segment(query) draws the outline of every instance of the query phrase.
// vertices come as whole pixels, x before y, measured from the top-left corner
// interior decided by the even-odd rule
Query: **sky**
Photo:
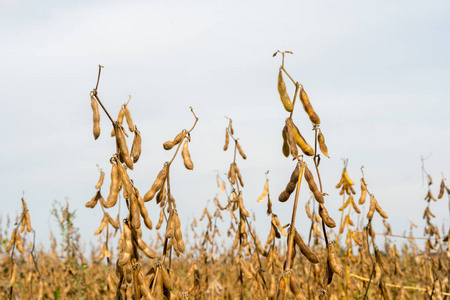
[[[174,154],[163,149],[162,144],[193,124],[191,105],[199,119],[191,137],[190,150],[194,165],[194,171],[186,171],[179,156],[171,169],[171,186],[182,222],[186,227],[218,193],[215,169],[224,177],[233,158],[233,152],[222,150],[227,116],[233,119],[234,129],[248,158],[237,162],[244,179],[244,201],[248,210],[256,214],[256,232],[265,238],[271,220],[265,215],[266,203],[257,203],[268,170],[274,210],[283,224],[289,223],[293,202],[280,203],[276,200],[289,179],[295,163],[283,156],[281,131],[288,116],[281,103],[277,89],[277,76],[282,57],[271,57],[276,50],[290,50],[295,54],[286,56],[285,67],[294,79],[302,83],[321,121],[321,129],[325,136],[331,159],[322,158],[320,167],[327,207],[332,217],[338,222],[342,200],[335,186],[340,180],[344,158],[349,159],[348,173],[356,183],[358,196],[362,165],[369,188],[388,215],[394,234],[404,234],[411,220],[421,227],[413,232],[420,237],[423,232],[426,188],[421,171],[421,156],[425,157],[425,168],[435,181],[431,191],[437,196],[442,175],[450,177],[449,85],[450,73],[450,5],[448,1],[219,1],[0,1],[0,91],[1,117],[5,127],[0,132],[0,185],[3,225],[8,214],[13,218],[21,212],[20,199],[24,192],[38,241],[47,246],[49,232],[59,233],[50,213],[53,201],[68,202],[77,215],[75,224],[88,245],[102,218],[102,210],[85,208],[84,204],[94,196],[98,177],[97,164],[107,173],[102,196],[107,197],[109,186],[110,158],[115,150],[114,141],[109,135],[112,126],[101,112],[101,136],[94,141],[89,93],[95,86],[99,64],[104,65],[98,92],[109,112],[116,118],[120,106],[131,96],[130,112],[142,135],[142,156],[130,176],[143,194],[148,190],[162,166]],[[430,205],[437,225],[449,228],[449,211],[446,197]],[[299,105],[292,117],[305,138],[312,144],[311,123]],[[303,208],[310,195],[305,187],[300,194],[300,206],[296,226],[304,236],[310,227]],[[146,207],[155,223],[160,209],[151,201]],[[377,232],[384,231],[379,217],[373,221]],[[229,223],[229,216],[225,213],[225,229]],[[288,84],[288,92],[293,94],[294,87]],[[221,193],[218,198],[225,204],[225,196]]]

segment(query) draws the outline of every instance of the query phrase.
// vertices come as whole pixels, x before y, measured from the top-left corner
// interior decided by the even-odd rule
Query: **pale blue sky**
[[[422,186],[420,156],[432,153],[425,166],[439,184],[442,172],[450,178],[449,84],[450,74],[450,5],[448,1],[211,1],[97,1],[0,1],[0,87],[1,119],[5,125],[0,134],[2,171],[0,177],[2,216],[19,213],[21,195],[24,189],[37,238],[45,243],[49,232],[51,202],[68,197],[72,208],[76,209],[83,239],[89,241],[102,217],[100,210],[84,209],[84,205],[95,193],[94,186],[98,177],[96,163],[109,172],[109,158],[114,150],[114,140],[109,137],[110,126],[105,115],[101,115],[102,134],[96,142],[92,136],[92,116],[88,92],[95,86],[98,63],[105,66],[99,89],[100,96],[114,117],[123,102],[132,94],[131,113],[142,134],[144,152],[131,175],[141,192],[147,191],[162,165],[173,154],[163,151],[162,143],[193,123],[188,106],[193,106],[200,120],[192,135],[191,152],[195,167],[193,172],[187,171],[178,160],[172,172],[172,186],[182,221],[200,215],[207,199],[212,199],[217,191],[213,170],[227,171],[233,153],[222,151],[226,115],[233,118],[236,132],[249,159],[238,162],[245,181],[244,197],[247,208],[257,214],[258,232],[264,235],[270,221],[265,214],[265,205],[255,203],[264,185],[264,171],[270,170],[271,193],[274,201],[283,190],[294,164],[281,154],[281,130],[287,115],[280,102],[276,86],[280,57],[271,58],[275,50],[291,50],[295,54],[286,58],[286,67],[293,77],[303,84],[321,120],[331,159],[323,159],[320,165],[329,213],[338,221],[341,199],[334,187],[340,178],[343,158],[349,158],[349,174],[354,181],[359,182],[361,165],[365,165],[366,180],[381,205],[389,215],[394,233],[400,234],[409,227],[409,220],[421,225],[426,186]],[[450,224],[447,199],[431,205],[437,224]],[[302,109],[297,107],[293,120],[312,144],[310,124]],[[283,224],[289,222],[292,203],[275,203],[274,208]],[[302,204],[297,226],[303,234],[308,229]],[[155,222],[159,211],[152,202],[147,206]],[[109,179],[108,174],[103,193],[107,197]],[[374,222],[380,232],[381,219]],[[309,196],[303,191],[302,200]],[[438,192],[438,184],[432,190]]]

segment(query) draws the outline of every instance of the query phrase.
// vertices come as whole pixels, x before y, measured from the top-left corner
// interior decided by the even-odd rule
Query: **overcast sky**
[[[100,98],[115,118],[121,105],[131,95],[130,112],[142,135],[144,152],[130,175],[142,193],[148,190],[164,162],[173,154],[164,150],[161,145],[194,122],[188,106],[193,107],[199,119],[190,146],[195,171],[185,170],[180,157],[175,161],[171,175],[172,188],[183,223],[200,216],[207,199],[213,199],[217,191],[214,169],[226,173],[233,158],[232,152],[223,152],[225,115],[232,118],[235,130],[248,157],[247,161],[237,160],[245,181],[244,200],[247,208],[256,213],[259,234],[266,237],[269,220],[265,213],[265,203],[255,203],[264,185],[264,172],[269,169],[270,187],[275,211],[283,224],[289,223],[292,201],[280,203],[276,200],[289,179],[294,163],[282,155],[281,130],[288,115],[281,104],[277,89],[277,76],[281,57],[271,57],[277,49],[294,51],[286,59],[285,67],[295,79],[303,84],[321,120],[331,159],[323,158],[320,166],[328,210],[335,220],[339,221],[342,200],[335,186],[339,181],[343,164],[341,158],[349,158],[348,170],[359,191],[360,167],[364,165],[366,182],[389,217],[394,233],[401,234],[409,228],[409,220],[424,226],[422,217],[427,189],[422,180],[420,156],[428,156],[425,167],[434,178],[433,193],[437,195],[442,172],[450,178],[449,84],[450,74],[450,5],[448,1],[144,1],[0,1],[0,116],[5,128],[0,131],[0,190],[1,216],[16,216],[20,211],[20,199],[24,190],[38,240],[46,244],[49,231],[58,229],[49,216],[53,201],[68,198],[71,209],[77,209],[76,223],[84,241],[89,242],[102,217],[100,209],[89,210],[83,206],[95,193],[99,164],[107,173],[103,193],[105,198],[109,190],[110,157],[115,150],[114,141],[109,135],[111,128],[105,114],[101,114],[101,137],[95,142],[93,136],[89,92],[95,85],[99,63],[104,65],[99,90]],[[431,204],[431,211],[436,214],[435,224],[449,226],[448,199]],[[311,124],[301,107],[296,107],[294,120],[308,141],[313,142]],[[301,194],[301,204],[297,226],[304,235],[309,227],[303,208],[309,193],[304,189]],[[156,222],[159,210],[153,202],[146,204],[152,218]],[[379,217],[375,221],[378,231],[383,231]],[[414,234],[421,235],[423,231],[417,228]]]

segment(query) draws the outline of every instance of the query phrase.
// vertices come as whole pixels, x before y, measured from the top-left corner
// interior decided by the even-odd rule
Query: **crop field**
[[[138,188],[129,173],[139,162],[140,155],[146,151],[142,144],[139,121],[132,118],[131,97],[121,106],[117,117],[111,116],[108,101],[102,97],[101,81],[105,70],[99,65],[97,81],[89,93],[93,124],[92,132],[95,140],[101,135],[109,135],[115,140],[114,155],[105,153],[103,159],[109,159],[110,165],[104,169],[98,166],[99,177],[93,197],[85,202],[85,211],[74,211],[68,203],[54,203],[51,215],[58,223],[60,236],[50,236],[51,245],[43,248],[36,239],[37,230],[32,221],[40,216],[31,214],[27,207],[27,196],[22,198],[19,216],[4,216],[0,236],[2,243],[0,250],[0,299],[299,299],[450,299],[450,258],[448,225],[435,222],[435,211],[447,208],[446,201],[450,200],[450,187],[444,176],[440,178],[427,172],[423,159],[422,171],[426,181],[423,196],[427,208],[423,211],[424,235],[412,234],[417,225],[411,222],[409,228],[395,229],[394,233],[405,229],[404,235],[394,234],[389,220],[390,206],[378,204],[370,179],[370,171],[361,166],[361,174],[350,174],[347,169],[348,160],[344,158],[342,172],[336,175],[336,190],[343,202],[338,211],[330,211],[328,191],[323,188],[320,163],[330,158],[325,132],[321,131],[321,124],[326,122],[314,108],[314,99],[309,99],[306,89],[289,71],[290,51],[277,51],[273,55],[279,62],[277,88],[286,123],[280,125],[283,143],[279,145],[279,156],[285,156],[292,166],[285,170],[286,182],[284,190],[271,190],[271,173],[267,170],[259,195],[243,195],[244,182],[251,181],[239,167],[247,157],[244,144],[230,117],[224,123],[224,144],[216,146],[230,153],[229,169],[216,173],[216,195],[210,203],[205,202],[190,223],[183,223],[186,217],[178,205],[171,179],[181,177],[171,166],[181,163],[195,177],[195,162],[191,157],[192,144],[200,123],[193,106],[185,112],[192,115],[192,125],[165,141],[158,141],[172,158],[160,164],[160,169],[152,184]],[[95,237],[96,242],[87,253],[75,222],[88,210],[96,210],[102,214],[91,234]],[[261,236],[255,225],[262,218],[268,218],[270,230]],[[257,215],[245,207],[252,201],[265,209],[267,215]],[[311,124],[310,128],[299,128],[296,124],[298,118],[308,118]],[[276,210],[280,207],[289,212],[289,220],[281,221]],[[373,220],[382,221],[385,230],[376,232],[372,226]],[[314,139],[309,141],[301,134],[312,130]],[[149,211],[158,211],[160,218],[151,220]],[[307,219],[298,219],[299,211],[306,213]],[[306,235],[299,233],[300,228],[309,228]],[[301,196],[300,190],[309,193],[308,199]],[[110,209],[119,207],[120,217]]]

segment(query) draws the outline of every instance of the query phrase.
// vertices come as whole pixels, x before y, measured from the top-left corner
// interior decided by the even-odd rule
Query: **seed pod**
[[[307,94],[302,86],[300,93],[300,99],[303,105],[303,107],[305,111],[308,115],[310,119],[313,124],[318,125],[320,124],[320,119],[316,113],[315,112],[310,102]]]
[[[320,129],[319,128],[318,140],[320,149],[323,154],[329,158],[330,158],[327,147],[325,143],[325,139]]]
[[[276,291],[277,286],[276,285],[275,276],[272,274],[270,274],[270,285],[268,295],[269,299],[270,299],[274,298],[277,290]]]
[[[296,300],[305,300],[307,299],[304,295],[293,273],[294,272],[290,272],[290,288],[291,292],[295,295]]]
[[[12,248],[13,244],[14,245],[16,241],[16,236],[15,231],[16,233],[15,229],[12,233],[11,237],[8,244],[5,249],[6,252],[9,252]]]
[[[300,170],[300,168],[298,164],[297,164],[294,170],[291,175],[290,180],[286,187],[284,191],[280,194],[279,199],[280,202],[284,202],[288,200],[290,196],[295,189],[295,187],[298,181]]]
[[[164,203],[165,203],[165,200],[167,195],[167,191],[164,185],[165,181],[164,180],[162,188],[159,191],[156,197],[156,200],[157,204]]]
[[[289,156],[290,152],[290,148],[288,140],[287,126],[285,125],[282,131],[283,142],[282,151],[284,156],[287,157]]]
[[[9,283],[9,286],[11,287],[15,286],[14,285],[17,281],[18,268],[17,265],[13,259],[13,265],[12,269],[11,276]]]
[[[98,104],[95,98],[91,94],[91,106],[93,113],[93,132],[95,140],[99,137],[100,133],[100,123],[99,125],[100,119],[100,115],[99,111]]]
[[[314,197],[318,202],[323,204],[324,202],[324,198],[322,194],[319,190],[314,180],[314,178],[311,172],[305,164],[305,171],[304,175],[305,179],[306,180],[311,191],[314,195]]]
[[[445,184],[444,179],[442,179],[440,185],[440,193],[439,191],[438,199],[441,199],[443,197],[445,188]]]
[[[350,179],[348,174],[346,170],[346,168],[343,172],[344,180],[350,185],[354,185],[354,182]]]
[[[164,285],[166,289],[171,290],[172,288],[172,281],[169,274],[167,270],[163,265],[160,269],[162,276]]]
[[[156,280],[154,288],[155,288],[155,293],[156,299],[164,299],[164,295],[163,294],[164,288],[163,279],[161,273],[162,272],[158,272],[155,280]]]
[[[127,105],[124,105],[124,115],[126,119],[128,126],[130,132],[133,132],[135,128],[134,123],[133,125],[133,120],[132,120],[130,112]]]
[[[193,170],[193,162],[192,162],[188,148],[188,140],[186,140],[183,145],[182,152],[182,156],[184,163],[185,167],[189,170]]]
[[[374,284],[377,285],[380,283],[381,276],[382,274],[380,266],[377,264],[375,264],[375,276],[373,280]]]
[[[229,141],[229,134],[227,129],[226,128],[225,142],[225,146],[224,144],[223,150],[226,151],[228,149]]]
[[[238,150],[239,153],[244,160],[247,158],[246,154],[244,152],[240,144],[238,144],[240,143],[236,141],[236,146]]]
[[[172,238],[174,236],[175,226],[175,221],[172,213],[169,217],[168,224],[167,224],[165,237],[168,238]]]
[[[264,200],[268,193],[269,189],[269,184],[268,179],[266,179],[264,187],[263,192],[259,198],[258,197],[257,202],[262,202]]]
[[[101,198],[100,191],[97,191],[96,195],[88,202],[85,205],[85,207],[92,208],[94,208],[96,205],[98,201],[100,195]]]
[[[26,214],[27,218],[26,219],[26,227],[28,232],[31,232],[32,230],[30,217],[28,211]]]
[[[131,285],[131,284],[133,280],[133,272],[131,262],[130,260],[124,267],[125,282]],[[126,297],[127,299],[131,299],[132,291],[131,286],[127,289],[127,293]]]
[[[120,254],[119,252],[118,261],[118,265],[122,267],[129,263],[131,257],[132,249],[133,251],[132,238],[132,233],[128,223],[124,221],[123,224],[123,231],[121,236],[122,242],[122,248]]]
[[[298,151],[296,142],[295,137],[293,131],[290,127],[287,127],[287,132],[286,130],[288,144],[289,144],[290,153],[295,159],[298,155]]]
[[[375,255],[377,263],[380,265],[386,275],[389,276],[390,274],[389,270],[387,268],[384,263],[383,258],[382,260],[381,254],[378,248],[379,247],[375,247]]]
[[[156,226],[156,230],[159,230],[163,222],[164,218],[164,211],[162,208],[160,211],[160,214],[158,222]]]
[[[334,273],[340,276],[342,271],[342,268],[339,262],[335,252],[334,242],[332,241],[327,245],[328,255],[328,259],[330,263],[330,266],[333,272]]]
[[[289,119],[286,119],[286,123],[288,127],[292,132],[294,136],[296,143],[301,149],[304,154],[309,156],[313,156],[314,155],[314,151],[312,147],[308,144],[300,133],[298,129],[291,119],[287,118]]]
[[[173,141],[168,141],[163,144],[163,148],[166,150],[170,150],[172,148],[176,145],[180,143],[184,137],[186,133],[186,131],[184,130],[178,134],[177,135],[174,139]]]
[[[157,253],[146,244],[142,239],[142,230],[140,227],[139,229],[131,228],[132,236],[138,247],[146,256],[152,259],[156,258],[157,257]]]
[[[230,167],[228,174],[228,178],[229,178],[232,185],[234,185],[236,182],[236,175],[234,167],[234,163],[232,163],[231,162]]]
[[[310,250],[310,249],[304,242],[300,235],[297,231],[295,231],[294,238],[295,243],[296,243],[299,248],[301,252],[311,263],[316,264],[320,261],[319,260],[316,254]]]
[[[145,203],[153,199],[156,193],[156,192],[160,190],[163,184],[169,170],[169,169],[167,162],[158,174],[157,177],[152,186],[150,190],[145,194],[143,199]]]
[[[239,180],[241,186],[244,187],[244,183],[243,182],[242,176],[239,169],[236,164],[235,162],[234,164],[235,172],[236,172],[238,180]]]
[[[131,151],[131,155],[133,159],[133,163],[136,163],[138,160],[141,154],[141,136],[140,132],[135,125],[135,129],[134,131],[135,135],[133,141]]]
[[[376,208],[376,199],[372,196],[370,196],[370,205],[369,210],[367,215],[367,219],[372,219]]]
[[[290,99],[289,95],[287,94],[286,87],[283,77],[281,68],[280,68],[278,76],[278,93],[279,91],[281,101],[284,107],[288,112],[292,112],[293,108],[293,104]]]
[[[382,209],[379,205],[377,201],[376,204],[375,208],[378,213],[384,218],[386,218],[384,219],[388,218],[388,216]]]
[[[121,162],[126,164],[129,169],[133,170],[133,162],[130,156],[126,142],[126,140],[122,130],[122,128],[117,122],[113,124],[115,125],[114,126],[116,138],[116,143],[119,150],[119,158]]]
[[[361,178],[361,196],[358,203],[359,203],[359,205],[365,204],[364,203],[366,199],[367,191],[366,185],[364,179],[365,178]]]
[[[107,220],[116,230],[120,228],[120,227],[117,221],[112,218],[106,211],[105,213],[104,213],[107,219]]]
[[[123,124],[123,120],[125,112],[125,109],[124,111],[123,106],[121,106],[121,108],[118,114],[117,121],[121,126]],[[115,135],[115,130],[113,129],[111,133],[111,137],[114,137]]]
[[[15,242],[17,250],[21,253],[25,253],[25,250],[22,243],[21,238],[18,232],[19,231],[14,231],[16,236],[15,238]]]
[[[165,150],[169,150],[173,148],[174,144],[173,141],[167,141],[163,144],[163,147]]]
[[[100,189],[101,185],[102,186],[104,179],[105,174],[102,170],[100,173],[100,177],[96,185],[95,184],[95,189]]]
[[[120,178],[116,164],[112,164],[111,175],[111,179],[110,192],[107,199],[107,208],[113,207],[117,202],[119,190],[119,186]]]
[[[144,223],[148,229],[152,230],[152,222],[148,215],[148,212],[144,204],[144,203],[143,199],[139,196],[137,196],[137,201],[139,208],[140,213],[144,221]]]
[[[356,213],[360,214],[361,212],[357,206],[353,198],[350,199],[352,199],[351,203],[353,207],[356,212]]]
[[[245,208],[243,202],[242,194],[239,194],[238,199],[238,204],[240,211],[240,213],[244,216],[248,218],[250,218],[250,214],[248,212]]]
[[[320,203],[319,204],[319,214],[326,225],[330,228],[332,228],[336,227],[336,223],[335,222],[329,215],[324,205]]]
[[[124,197],[125,199],[129,199],[132,192],[132,188],[128,174],[124,166],[119,162],[118,161],[117,167],[119,175],[119,176],[121,179],[122,184],[124,188]]]
[[[104,229],[108,222],[108,220],[106,216],[105,215],[102,219],[101,223],[99,227],[95,232],[94,235],[96,235],[96,236],[100,234],[103,230]]]
[[[310,209],[309,202],[305,204],[305,210],[307,215],[309,219],[312,219],[312,217]]]
[[[277,300],[284,300],[286,296],[286,292],[287,278],[282,276],[280,279],[278,287]]]
[[[131,192],[130,197],[130,208],[131,222],[131,226],[135,229],[139,229],[141,225],[140,218],[140,211],[137,197],[136,196],[133,192]]]

